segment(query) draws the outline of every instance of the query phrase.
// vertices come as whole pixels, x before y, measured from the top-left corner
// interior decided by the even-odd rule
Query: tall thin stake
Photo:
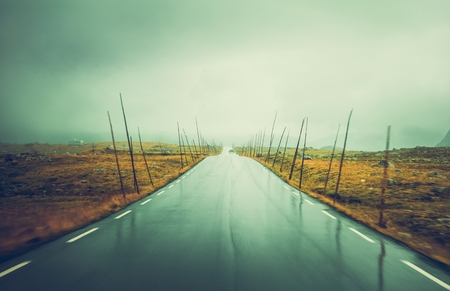
[[[286,126],[283,131],[280,139],[279,144],[277,148],[277,149],[274,159],[272,166],[272,168],[274,167],[278,154],[280,146],[281,146],[281,144],[286,128]]]
[[[183,164],[182,150],[181,145],[180,132],[179,127],[179,123],[177,122],[178,133],[179,145],[180,158],[181,166],[182,169],[184,165]]]
[[[289,180],[293,179],[292,178],[293,173],[297,156],[298,152],[299,142],[300,144],[300,139],[302,134],[302,130],[304,125],[305,117],[302,121],[302,123],[298,139],[295,152],[294,155],[291,167],[289,176]]]
[[[339,185],[341,176],[343,163],[345,155],[346,144],[348,135],[349,126],[353,110],[354,109],[352,109],[349,115],[346,131],[345,139],[344,140],[344,144],[342,152],[339,170],[336,186],[335,193],[333,201],[334,204],[336,201],[336,197],[338,194]]]
[[[385,203],[384,204],[385,197],[385,193],[387,186],[388,167],[389,147],[390,140],[391,126],[388,126],[387,133],[386,147],[385,154],[384,169],[382,187],[380,200],[379,217],[379,223],[378,221],[379,226],[383,227],[385,226],[385,222],[383,220],[384,207]]]
[[[164,154],[162,147],[161,142],[159,142],[159,146],[161,154],[161,155],[165,155]]]
[[[197,132],[198,142],[200,153],[201,155],[202,153],[202,147],[201,149],[202,145],[201,144],[199,131],[198,126],[197,118],[195,116],[196,128]]]
[[[151,175],[146,158],[142,143],[141,138],[139,127],[138,128],[138,134],[140,145],[141,150],[145,164],[148,174],[150,182],[151,182],[152,186],[154,186],[154,185]]]
[[[122,99],[121,92],[120,94],[120,98],[123,115],[127,138],[130,154],[132,169],[133,174],[134,184],[135,191],[139,194],[140,194],[137,180],[136,175],[135,168],[134,164],[133,151],[129,135],[126,118],[125,112]]]
[[[113,128],[110,116],[109,111],[107,111],[110,127],[113,144],[114,152],[117,166],[119,179],[121,187],[122,195],[123,193],[123,197],[126,201],[126,197],[123,184],[120,168],[119,160],[118,158],[116,146],[113,130]]]
[[[284,149],[281,163],[280,168],[280,172],[282,172],[283,165],[286,151],[289,138],[290,132],[290,131],[289,129],[287,136]]]
[[[266,126],[264,129],[264,133],[263,133],[261,145],[260,150],[260,155],[262,158],[263,153],[264,141],[265,140]]]
[[[131,152],[131,156],[133,156],[133,171],[134,183],[135,189],[138,194],[140,194],[140,192],[136,176],[136,172],[134,167],[134,160],[133,145],[132,138],[130,135]]]
[[[325,196],[330,173],[331,171],[332,162],[334,157],[335,150],[338,137],[340,128],[340,124],[339,123],[336,137],[334,143],[329,166],[325,182],[324,189],[322,194]]]
[[[186,134],[184,128],[183,131],[186,141],[188,148],[189,151],[191,156],[192,162],[195,162],[195,160],[192,152],[191,149],[188,139],[187,135]]]
[[[302,188],[303,171],[304,167],[305,154],[306,148],[307,133],[308,123],[308,117],[306,120],[305,134],[304,141],[304,145],[302,155],[301,165],[300,170],[299,187],[300,192]]]
[[[269,147],[265,162],[268,162],[270,157],[271,146],[274,138],[274,134],[273,133],[276,120],[277,116],[277,112],[276,112],[273,123],[270,139]]]

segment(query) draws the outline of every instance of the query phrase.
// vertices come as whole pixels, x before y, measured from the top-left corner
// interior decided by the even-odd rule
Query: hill
[[[436,147],[443,147],[450,146],[450,130],[449,130],[444,138],[441,142],[436,145]]]

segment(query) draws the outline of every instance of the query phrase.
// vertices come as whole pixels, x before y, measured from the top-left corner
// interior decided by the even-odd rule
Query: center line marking
[[[176,183],[179,183],[180,181],[181,180],[177,180]]]
[[[22,267],[30,263],[32,261],[26,261],[24,262],[23,262],[12,267],[0,273],[0,277],[2,277]]]
[[[313,205],[315,204],[310,201],[306,199],[305,200],[306,202],[312,205]]]
[[[143,205],[147,203],[153,199],[149,199],[145,201],[140,204],[141,205]]]
[[[349,228],[349,229],[357,234],[366,240],[372,243],[375,243],[375,241],[374,241],[368,237],[356,230],[352,228]]]
[[[183,176],[182,179],[185,179],[186,177],[187,176]]]
[[[168,189],[172,188],[174,185],[173,184],[169,186]]]
[[[119,219],[124,216],[130,213],[131,212],[133,211],[131,210],[129,210],[124,213],[116,217],[115,218],[115,219]]]
[[[300,196],[298,193],[294,192],[291,192],[295,195]]]
[[[450,285],[449,285],[435,277],[420,268],[409,262],[404,260],[400,260],[404,263],[415,270],[431,280],[440,285],[448,290],[450,290]]]
[[[290,189],[288,187],[284,185],[283,187],[288,190]]]
[[[98,227],[85,232],[84,233],[77,236],[67,241],[66,243],[71,243],[91,233],[99,229],[98,228]]]
[[[327,215],[333,219],[335,219],[337,218],[327,212],[323,210],[322,211],[323,213]]]
[[[158,196],[164,193],[166,191],[162,191],[157,194]]]

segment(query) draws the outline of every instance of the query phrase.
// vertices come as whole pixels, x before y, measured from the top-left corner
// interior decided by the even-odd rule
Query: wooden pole
[[[272,166],[272,168],[274,167],[278,154],[280,146],[281,146],[281,144],[286,128],[286,126],[283,131],[280,139],[279,144],[277,148],[277,149],[274,159]]]
[[[277,113],[276,111],[275,117],[273,123],[271,134],[269,146],[268,153],[266,157],[266,158],[265,162],[268,162],[270,157],[271,146],[274,138],[274,134],[273,133],[276,120],[277,114]]]
[[[130,135],[130,139],[131,149],[130,153],[132,157],[132,166],[133,170],[134,184],[135,189],[138,194],[140,194],[139,186],[138,185],[136,174],[134,163],[134,158],[133,145],[132,138]]]
[[[199,131],[198,126],[197,118],[195,116],[196,128],[197,132],[198,142],[200,152],[200,156],[202,154],[202,150],[201,146],[202,146],[201,144]]]
[[[333,201],[334,204],[336,201],[336,197],[338,194],[339,185],[341,176],[343,163],[345,155],[346,144],[348,135],[349,126],[353,110],[354,109],[352,109],[349,115],[347,126],[346,133],[344,141],[344,144],[342,152],[339,170],[336,186],[335,193]]]
[[[322,195],[326,196],[326,191],[329,178],[329,177],[331,170],[332,163],[334,156],[336,145],[339,133],[340,128],[340,124],[339,123],[336,137],[334,143],[332,152],[330,160],[330,162],[327,174],[325,183],[324,188]]]
[[[291,180],[292,178],[293,173],[297,156],[298,152],[298,149],[302,132],[302,130],[304,125],[305,117],[302,121],[302,123],[298,139],[297,143],[296,148],[293,159],[289,176],[289,179],[287,180]]]
[[[283,165],[286,151],[289,138],[290,132],[290,130],[289,130],[287,135],[287,139],[286,140],[284,149],[281,163],[280,168],[280,174],[282,171]]]
[[[302,155],[301,165],[300,170],[299,187],[300,192],[302,188],[303,171],[304,167],[305,154],[306,148],[307,133],[308,123],[308,117],[306,120],[305,132],[304,145]]]
[[[386,147],[385,154],[384,169],[381,194],[380,200],[379,217],[379,223],[378,221],[379,226],[384,227],[385,227],[385,223],[383,220],[384,207],[385,203],[384,204],[385,197],[385,193],[387,186],[388,169],[389,147],[391,130],[391,126],[388,126],[387,133]]]
[[[180,136],[179,123],[177,122],[178,133],[179,145],[180,158],[181,164],[181,168],[183,168],[184,167],[183,162],[182,154],[181,143]]]
[[[195,161],[195,160],[193,156],[193,154],[191,150],[190,144],[189,143],[188,138],[186,134],[184,128],[183,131],[185,137],[189,152],[190,152],[191,157],[193,164]]]
[[[154,185],[151,175],[146,158],[142,143],[141,138],[139,127],[138,128],[138,134],[140,145],[140,146],[142,153],[145,164],[148,174],[151,185],[154,187]]]
[[[262,158],[263,152],[264,142],[265,138],[266,128],[265,126],[263,135],[260,149],[260,154]]]
[[[121,189],[123,196],[123,197],[126,201],[126,197],[124,189],[123,182],[121,174],[119,161],[118,157],[117,152],[114,135],[113,130],[113,128],[110,116],[109,111],[107,111],[110,127],[113,144],[114,151],[118,173]]]
[[[134,184],[135,191],[139,194],[140,194],[136,176],[135,168],[134,164],[133,151],[129,135],[126,118],[125,112],[122,99],[121,92],[120,94],[120,98],[121,104],[124,120],[127,138],[130,154],[132,169],[133,174]]]

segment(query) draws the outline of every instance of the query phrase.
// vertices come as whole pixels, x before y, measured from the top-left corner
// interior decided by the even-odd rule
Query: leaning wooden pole
[[[385,222],[383,221],[383,217],[385,202],[384,204],[385,197],[385,193],[387,186],[388,167],[389,161],[388,163],[389,153],[389,147],[391,130],[391,126],[388,126],[387,133],[386,147],[385,154],[384,169],[381,194],[380,200],[379,215],[379,223],[378,221],[379,226],[383,227],[385,226]]]
[[[134,164],[133,151],[130,139],[128,130],[126,117],[121,94],[120,92],[120,98],[123,115],[127,138],[130,154],[132,168],[134,183],[134,187],[137,193],[140,194],[136,176],[135,168]]]
[[[196,128],[197,132],[198,144],[200,152],[201,155],[202,153],[202,147],[201,149],[202,145],[201,144],[199,131],[198,126],[197,118],[195,116]]]
[[[286,128],[286,126],[283,131],[280,139],[279,144],[277,148],[277,150],[273,161],[272,168],[273,168],[276,162],[276,161],[278,154],[281,144]]]
[[[336,137],[334,143],[332,152],[331,156],[328,170],[325,182],[324,189],[322,195],[326,195],[327,186],[329,178],[329,177],[331,170],[332,163],[334,156],[336,145],[339,133],[340,128],[340,124],[339,123]]]
[[[274,138],[274,134],[273,133],[276,120],[277,116],[277,112],[276,112],[273,123],[270,139],[269,147],[265,162],[268,162],[270,157],[271,146]]]
[[[145,154],[142,143],[141,138],[139,127],[138,128],[138,134],[140,145],[141,150],[145,164],[148,174],[151,185],[154,186],[154,185],[150,171],[148,165]]]
[[[280,168],[280,172],[282,172],[283,165],[286,151],[289,138],[290,132],[289,130],[287,136],[284,149],[281,163]]]
[[[346,131],[344,142],[344,144],[342,152],[338,175],[333,202],[334,204],[336,201],[336,197],[338,194],[339,186],[342,170],[343,163],[345,155],[346,144],[348,135],[349,126],[353,110],[354,109],[352,109],[349,115]]]
[[[288,180],[291,180],[292,178],[293,173],[297,156],[298,152],[299,142],[300,144],[300,139],[302,134],[302,130],[304,125],[305,117],[302,121],[302,123],[298,139],[294,155],[290,171],[289,178]]]
[[[299,187],[300,192],[302,188],[303,173],[304,167],[305,154],[306,148],[307,134],[308,122],[308,118],[306,119],[305,134],[304,141],[304,145],[302,153],[302,157],[300,170]]]
[[[137,180],[136,173],[134,165],[134,160],[133,145],[132,138],[130,135],[130,140],[131,150],[130,152],[132,157],[133,157],[132,163],[133,173],[134,183],[135,189],[138,194],[140,194],[140,192]]]
[[[192,139],[194,150],[194,151],[196,154],[195,153],[196,159],[199,158],[198,152],[196,147],[195,140],[196,139]]]
[[[118,157],[117,152],[114,135],[113,130],[113,128],[110,116],[109,111],[107,111],[110,127],[113,144],[114,151],[118,173],[121,189],[123,196],[124,199],[126,199],[126,197],[124,189],[123,182],[121,174],[119,161]]]
[[[183,131],[185,137],[189,152],[190,152],[191,157],[193,164],[195,161],[195,160],[190,146],[187,135],[186,134],[184,128]]]
[[[177,122],[178,133],[179,147],[180,156],[181,168],[183,168],[183,159],[182,154],[181,141],[180,136],[179,123]]]
[[[264,129],[263,137],[262,135],[262,140],[260,148],[260,152],[261,158],[263,154],[264,140],[265,140],[266,126]]]

